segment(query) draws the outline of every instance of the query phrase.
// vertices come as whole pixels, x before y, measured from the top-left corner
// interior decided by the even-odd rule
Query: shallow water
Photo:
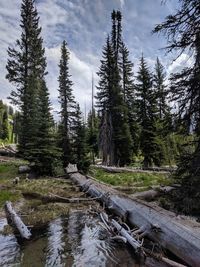
[[[155,266],[159,266],[150,261],[150,264],[146,265],[139,263],[132,251],[127,245],[117,243],[111,240],[107,231],[105,231],[99,223],[99,219],[82,211],[70,211],[68,216],[62,217],[52,221],[47,226],[42,229],[32,230],[33,236],[32,240],[23,242],[14,235],[4,235],[0,234],[0,266],[7,267],[73,267],[113,267],[117,266],[124,267]],[[0,232],[7,223],[6,219],[0,219]]]

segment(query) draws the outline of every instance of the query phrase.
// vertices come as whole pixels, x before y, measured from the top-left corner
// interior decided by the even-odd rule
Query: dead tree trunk
[[[142,227],[149,238],[159,243],[164,247],[180,258],[188,264],[194,267],[200,267],[200,224],[193,221],[178,218],[174,213],[165,210],[159,207],[140,200],[132,199],[127,196],[121,194],[108,186],[99,183],[91,179],[88,179],[79,173],[70,174],[70,178],[92,197],[98,197],[111,211],[127,220],[130,224],[135,225],[140,228]]]
[[[29,239],[30,239],[31,235],[31,233],[21,219],[17,214],[13,208],[11,204],[11,202],[7,201],[5,205],[5,209],[8,221],[8,222],[10,221],[12,226],[17,229],[20,234],[22,238]]]

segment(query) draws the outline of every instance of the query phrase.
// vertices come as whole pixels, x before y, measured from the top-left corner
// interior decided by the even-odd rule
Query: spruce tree
[[[102,152],[103,164],[116,165],[120,165],[122,166],[131,162],[131,149],[132,141],[130,133],[130,129],[128,124],[127,109],[123,96],[122,81],[120,64],[122,41],[122,32],[121,21],[122,19],[121,12],[114,10],[111,15],[112,21],[111,39],[108,37],[106,44],[103,50],[103,59],[101,62],[100,72],[99,70],[98,74],[100,78],[97,96],[97,106],[99,107],[100,115],[100,134],[99,139],[100,147]]]
[[[104,165],[114,165],[115,162],[114,157],[114,142],[113,129],[111,109],[112,101],[112,86],[113,60],[113,51],[111,45],[109,36],[108,36],[106,44],[103,49],[103,58],[101,61],[101,65],[98,73],[97,73],[100,79],[97,88],[97,107],[99,111],[100,116],[99,135],[99,140],[100,150],[102,154],[102,161]]]
[[[136,93],[139,111],[139,118],[138,118],[141,129],[140,140],[140,148],[144,157],[143,165],[146,167],[152,166],[152,165],[157,163],[158,156],[156,155],[157,147],[155,138],[156,136],[156,100],[154,92],[153,93],[152,75],[150,72],[143,56],[142,56],[137,77]]]
[[[137,154],[138,150],[139,136],[139,126],[137,122],[137,118],[138,116],[135,94],[135,87],[133,79],[134,76],[133,71],[133,63],[130,61],[129,56],[129,52],[127,48],[124,43],[122,43],[121,50],[121,59],[120,66],[122,74],[122,86],[123,92],[124,102],[127,108],[128,125],[129,125],[131,135],[133,143],[133,147],[132,149],[134,154]]]
[[[157,111],[156,130],[156,141],[158,150],[157,151],[158,156],[158,160],[157,164],[160,165],[171,162],[172,155],[169,155],[167,151],[169,150],[169,141],[171,137],[169,136],[173,129],[172,126],[172,117],[170,112],[170,108],[167,102],[169,93],[169,91],[165,83],[166,83],[166,73],[165,73],[163,65],[161,63],[158,58],[157,58],[155,66],[155,69],[153,77],[153,86],[155,94],[156,100]]]
[[[171,79],[172,83],[171,89],[173,101],[177,101],[179,105],[178,115],[182,122],[183,127],[185,127],[185,132],[195,132],[196,136],[195,145],[195,151],[191,154],[182,155],[180,161],[179,167],[176,176],[180,178],[181,187],[176,194],[176,199],[179,200],[178,207],[187,212],[199,213],[200,201],[199,193],[200,187],[200,171],[199,167],[200,163],[200,113],[199,109],[200,105],[200,34],[199,26],[200,8],[200,2],[197,0],[180,0],[180,6],[176,13],[168,16],[164,22],[156,26],[154,32],[163,32],[167,39],[168,43],[166,48],[168,52],[174,51],[178,51],[180,56],[185,50],[189,49],[194,55],[194,62],[193,66],[185,68],[179,73],[173,74]]]
[[[100,130],[100,135],[99,140],[102,153],[103,160],[103,164],[116,165],[122,166],[130,163],[131,159],[131,146],[132,142],[130,134],[129,127],[127,121],[127,110],[123,100],[122,89],[120,83],[120,77],[118,65],[116,64],[116,60],[112,45],[108,36],[106,45],[103,51],[103,59],[101,62],[100,72],[99,70],[98,74],[100,78],[99,85],[97,87],[98,91],[97,96],[97,106],[99,109],[101,115]]]
[[[61,106],[61,120],[59,132],[60,132],[59,140],[60,146],[62,149],[62,156],[63,166],[66,167],[70,161],[72,157],[72,147],[70,137],[70,126],[72,121],[75,104],[74,98],[72,92],[72,81],[70,80],[69,67],[69,52],[67,48],[67,44],[64,40],[61,49],[61,57],[59,66],[60,72],[58,80],[59,82],[59,98]]]
[[[9,81],[16,85],[16,90],[11,92],[11,99],[13,103],[19,106],[21,113],[21,130],[19,138],[19,150],[21,154],[22,154],[28,150],[28,144],[30,144],[30,138],[32,134],[36,128],[34,124],[34,118],[36,118],[35,109],[35,101],[37,88],[38,78],[38,74],[36,74],[36,69],[39,71],[41,64],[45,64],[39,60],[38,53],[39,51],[38,44],[42,42],[41,36],[39,37],[41,30],[38,25],[39,20],[38,18],[37,11],[34,6],[34,0],[23,0],[21,7],[21,24],[20,24],[22,32],[21,34],[21,38],[16,41],[16,48],[8,47],[8,53],[9,59],[6,67],[8,72],[7,76],[6,76]]]
[[[90,164],[90,162],[87,156],[88,151],[87,147],[86,138],[86,128],[83,122],[82,116],[79,105],[77,103],[76,107],[75,114],[73,122],[72,130],[73,136],[73,160],[77,165],[78,169],[84,172],[87,172]]]
[[[16,48],[9,47],[8,52],[9,59],[6,67],[8,72],[7,77],[8,80],[16,85],[16,90],[11,92],[11,100],[19,107],[21,116],[21,124],[19,138],[19,151],[20,155],[31,161],[39,173],[52,174],[52,167],[48,163],[48,167],[43,165],[48,161],[39,162],[45,158],[49,151],[51,155],[52,146],[48,140],[51,129],[51,121],[49,97],[45,81],[46,69],[46,64],[45,51],[43,47],[43,41],[41,35],[41,28],[39,25],[39,18],[34,0],[22,0],[21,11],[21,38],[16,41]],[[41,132],[42,129],[43,133],[43,144],[39,141]],[[50,162],[52,163],[53,158]]]

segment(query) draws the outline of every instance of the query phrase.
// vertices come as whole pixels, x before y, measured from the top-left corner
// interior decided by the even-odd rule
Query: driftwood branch
[[[31,233],[27,227],[23,222],[19,216],[17,214],[13,208],[11,202],[7,201],[5,204],[5,209],[8,221],[9,222],[11,222],[11,225],[15,228],[17,229],[20,234],[22,238],[29,239],[30,239],[31,235]]]
[[[100,213],[100,217],[102,220],[104,224],[101,226],[105,226],[105,229],[109,231],[113,234],[114,232],[115,236],[111,237],[111,239],[117,241],[121,241],[125,243],[129,243],[137,254],[140,254],[140,257],[143,257],[147,255],[165,263],[172,267],[186,267],[186,265],[181,264],[167,258],[161,254],[155,253],[151,250],[147,249],[143,246],[143,238],[141,242],[140,240],[145,236],[145,227],[141,227],[140,229],[133,231],[131,231],[129,227],[124,223],[122,223],[126,226],[127,230],[120,224],[115,220],[113,218],[110,222],[108,219],[107,213],[104,212]],[[113,230],[113,226],[116,231],[117,229],[117,236],[116,234]],[[109,227],[111,223],[112,227]],[[139,237],[138,234],[141,233]]]

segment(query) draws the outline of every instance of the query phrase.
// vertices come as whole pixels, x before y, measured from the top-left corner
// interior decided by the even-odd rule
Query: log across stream
[[[104,203],[109,210],[126,220],[131,224],[143,229],[149,238],[158,243],[184,261],[190,266],[199,267],[200,265],[200,224],[194,221],[179,217],[173,213],[165,210],[155,205],[137,199],[133,199],[120,193],[106,185],[101,184],[78,173],[69,173],[69,176],[72,181],[81,187],[81,189],[91,196],[94,197],[98,197],[100,201]]]

